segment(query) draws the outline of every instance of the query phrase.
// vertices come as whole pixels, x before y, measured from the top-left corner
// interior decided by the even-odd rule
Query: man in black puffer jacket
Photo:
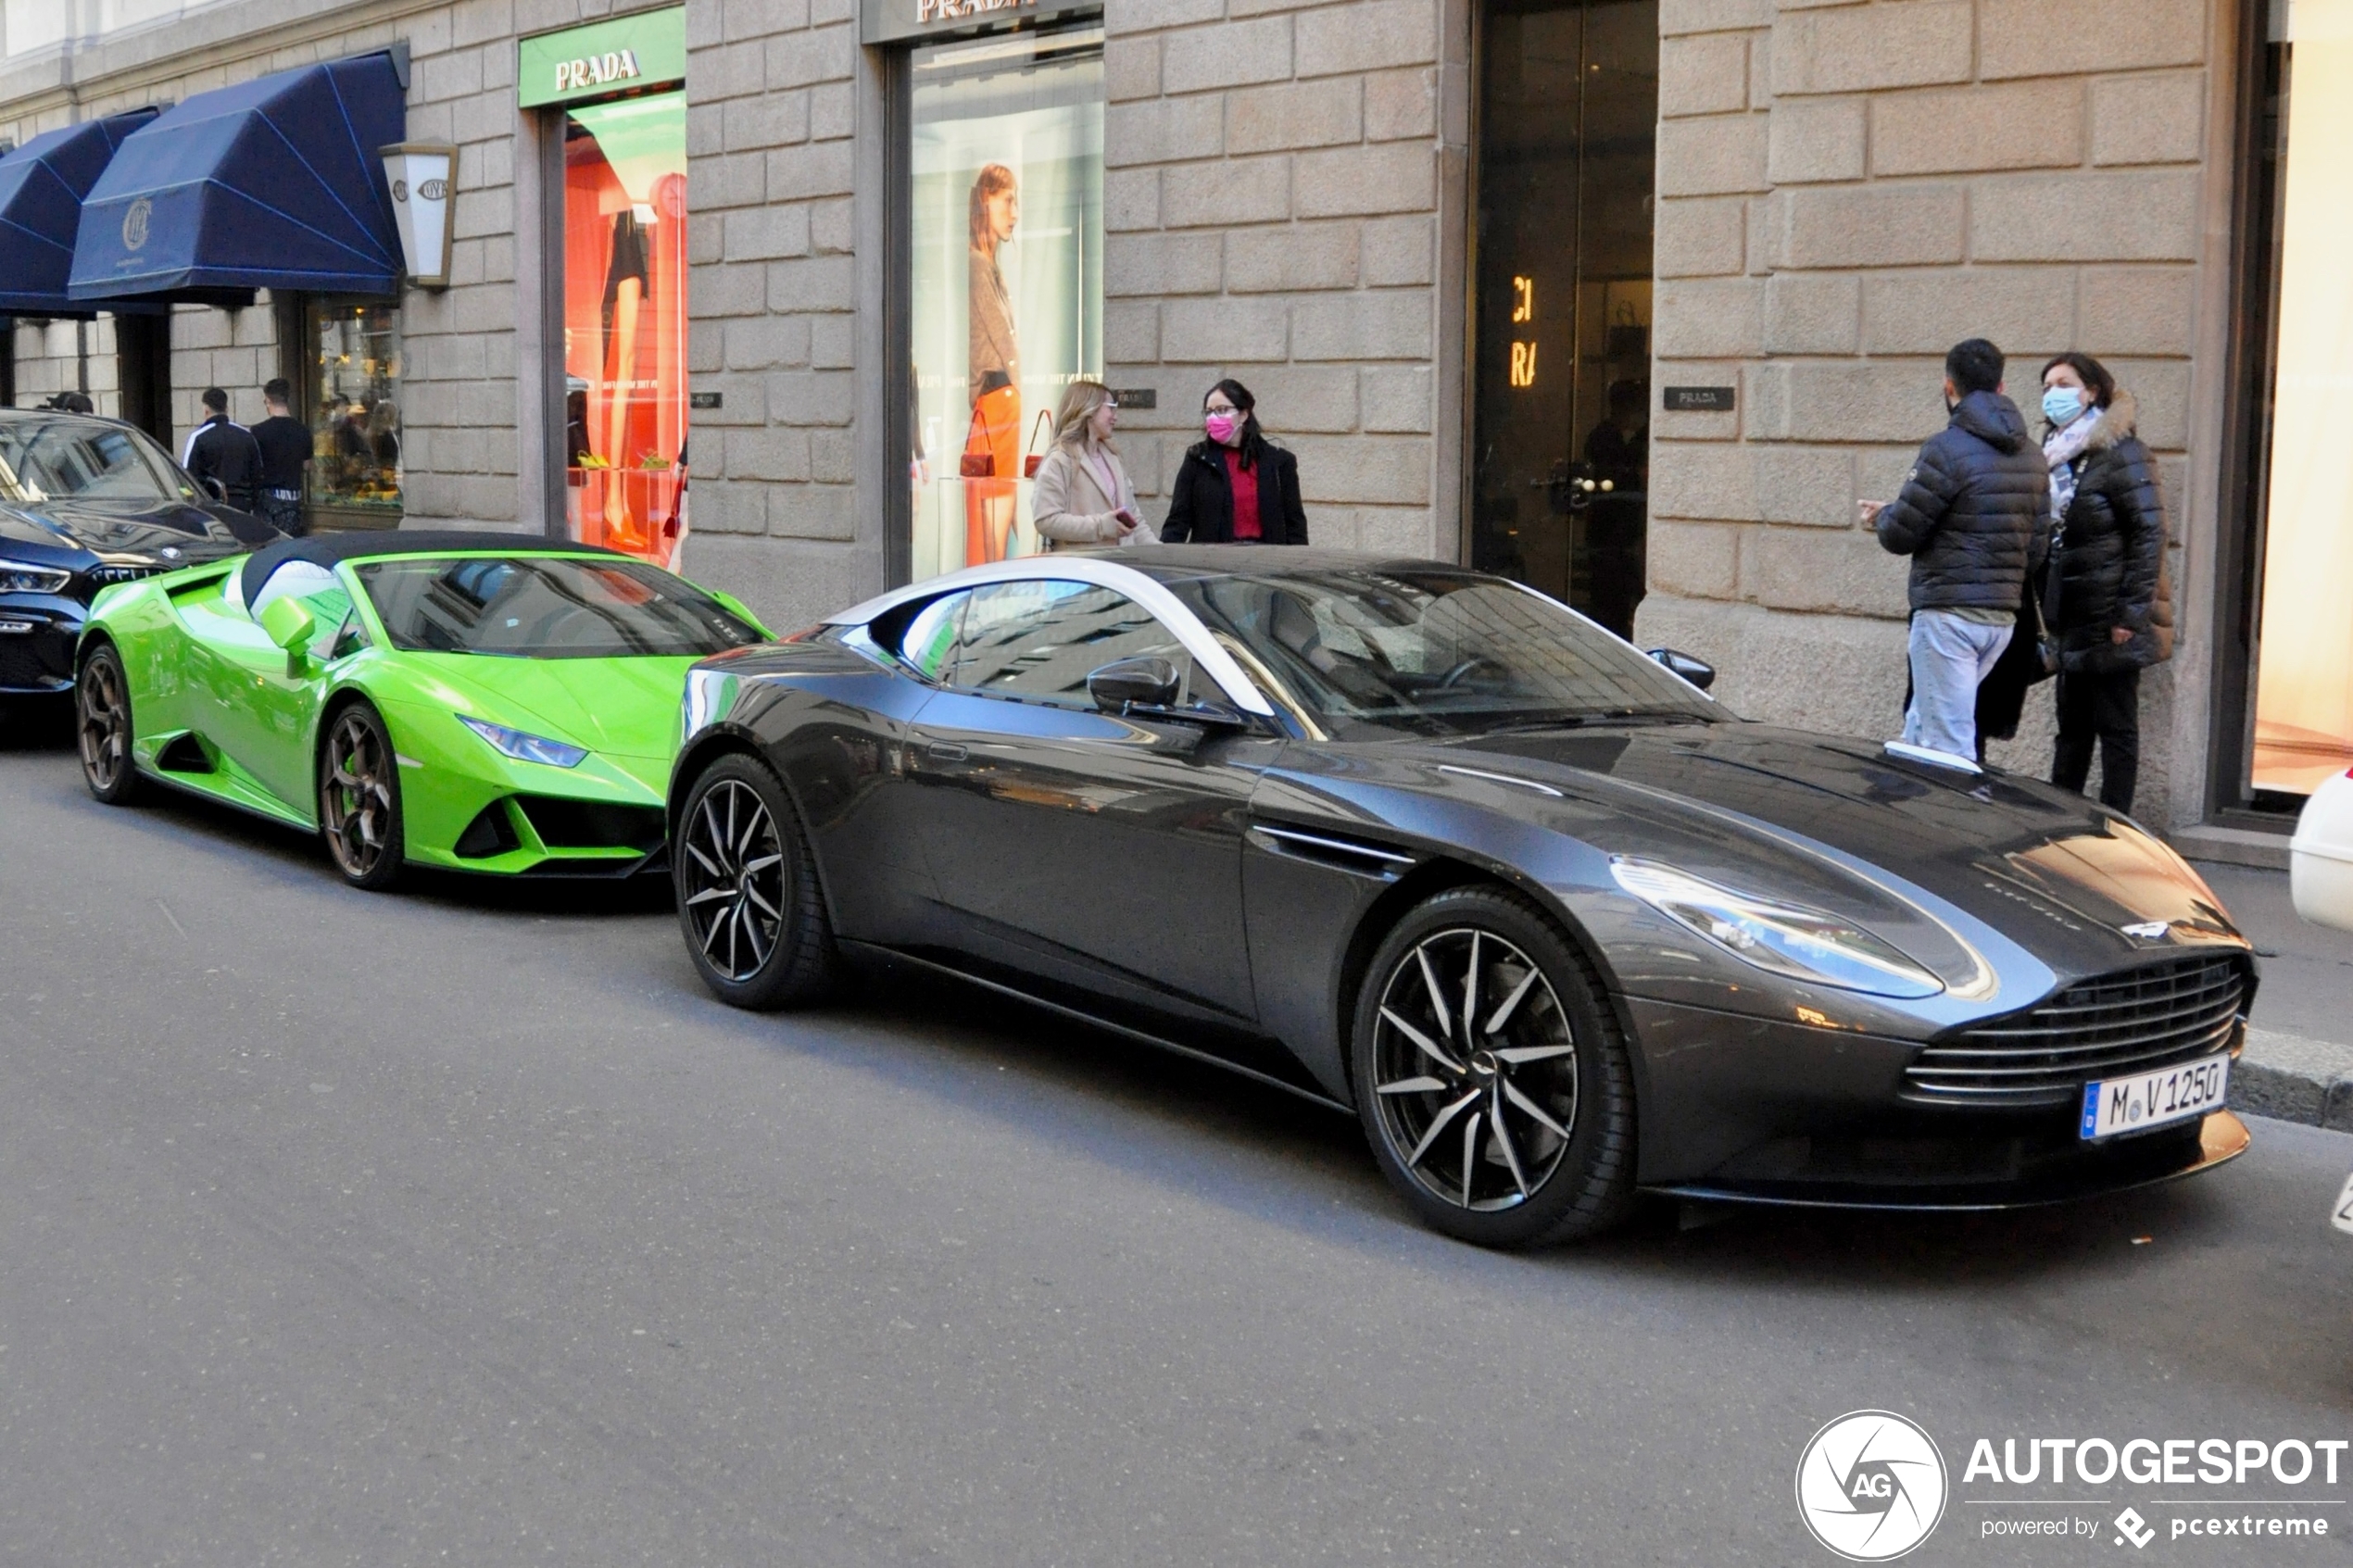
[[[1970,338],[1947,352],[1944,393],[1951,418],[1947,428],[1924,444],[1897,499],[1882,507],[1865,502],[1864,512],[1885,550],[1911,557],[1909,655],[1913,692],[1903,732],[1906,742],[1967,759],[1977,756],[1974,711],[1977,687],[2010,641],[2030,573],[2040,568],[2050,540],[2049,482],[2045,464],[2018,409],[2002,392],[2003,355],[1988,341]]]

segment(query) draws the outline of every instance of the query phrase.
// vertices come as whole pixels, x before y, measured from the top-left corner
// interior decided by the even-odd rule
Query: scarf
[[[2100,426],[2105,410],[2093,408],[2065,426],[2053,432],[2045,442],[2042,449],[2050,470],[2054,522],[2062,526],[2077,486],[2076,463]]]

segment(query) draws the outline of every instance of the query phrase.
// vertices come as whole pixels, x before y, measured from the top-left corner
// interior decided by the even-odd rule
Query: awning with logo
[[[402,255],[378,149],[405,140],[404,62],[380,53],[296,69],[192,97],[131,134],[82,202],[68,291],[75,301],[125,295],[218,302],[265,288],[386,296],[396,294]]]
[[[128,137],[160,113],[154,107],[142,108],[44,132],[0,157],[0,312],[29,316],[89,315],[101,306],[70,301],[67,292],[81,210],[85,197]]]

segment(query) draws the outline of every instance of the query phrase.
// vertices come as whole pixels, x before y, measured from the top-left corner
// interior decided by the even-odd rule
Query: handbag
[[[1042,465],[1044,455],[1037,450],[1038,430],[1043,427],[1051,433],[1051,415],[1042,409],[1033,426],[1031,435],[1026,450],[1023,477],[1034,480]]]
[[[975,451],[974,445],[975,433],[985,433],[980,403],[975,403],[968,427],[965,447],[960,458],[959,471],[961,478],[968,481],[994,478],[994,458],[992,446],[985,443]]]

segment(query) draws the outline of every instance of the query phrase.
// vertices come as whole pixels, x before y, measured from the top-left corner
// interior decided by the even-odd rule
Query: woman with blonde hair
[[[1054,421],[1052,445],[1036,475],[1032,497],[1036,531],[1049,550],[1131,542],[1141,523],[1132,486],[1111,438],[1117,420],[1117,401],[1101,383],[1084,379],[1072,382],[1065,390]]]

